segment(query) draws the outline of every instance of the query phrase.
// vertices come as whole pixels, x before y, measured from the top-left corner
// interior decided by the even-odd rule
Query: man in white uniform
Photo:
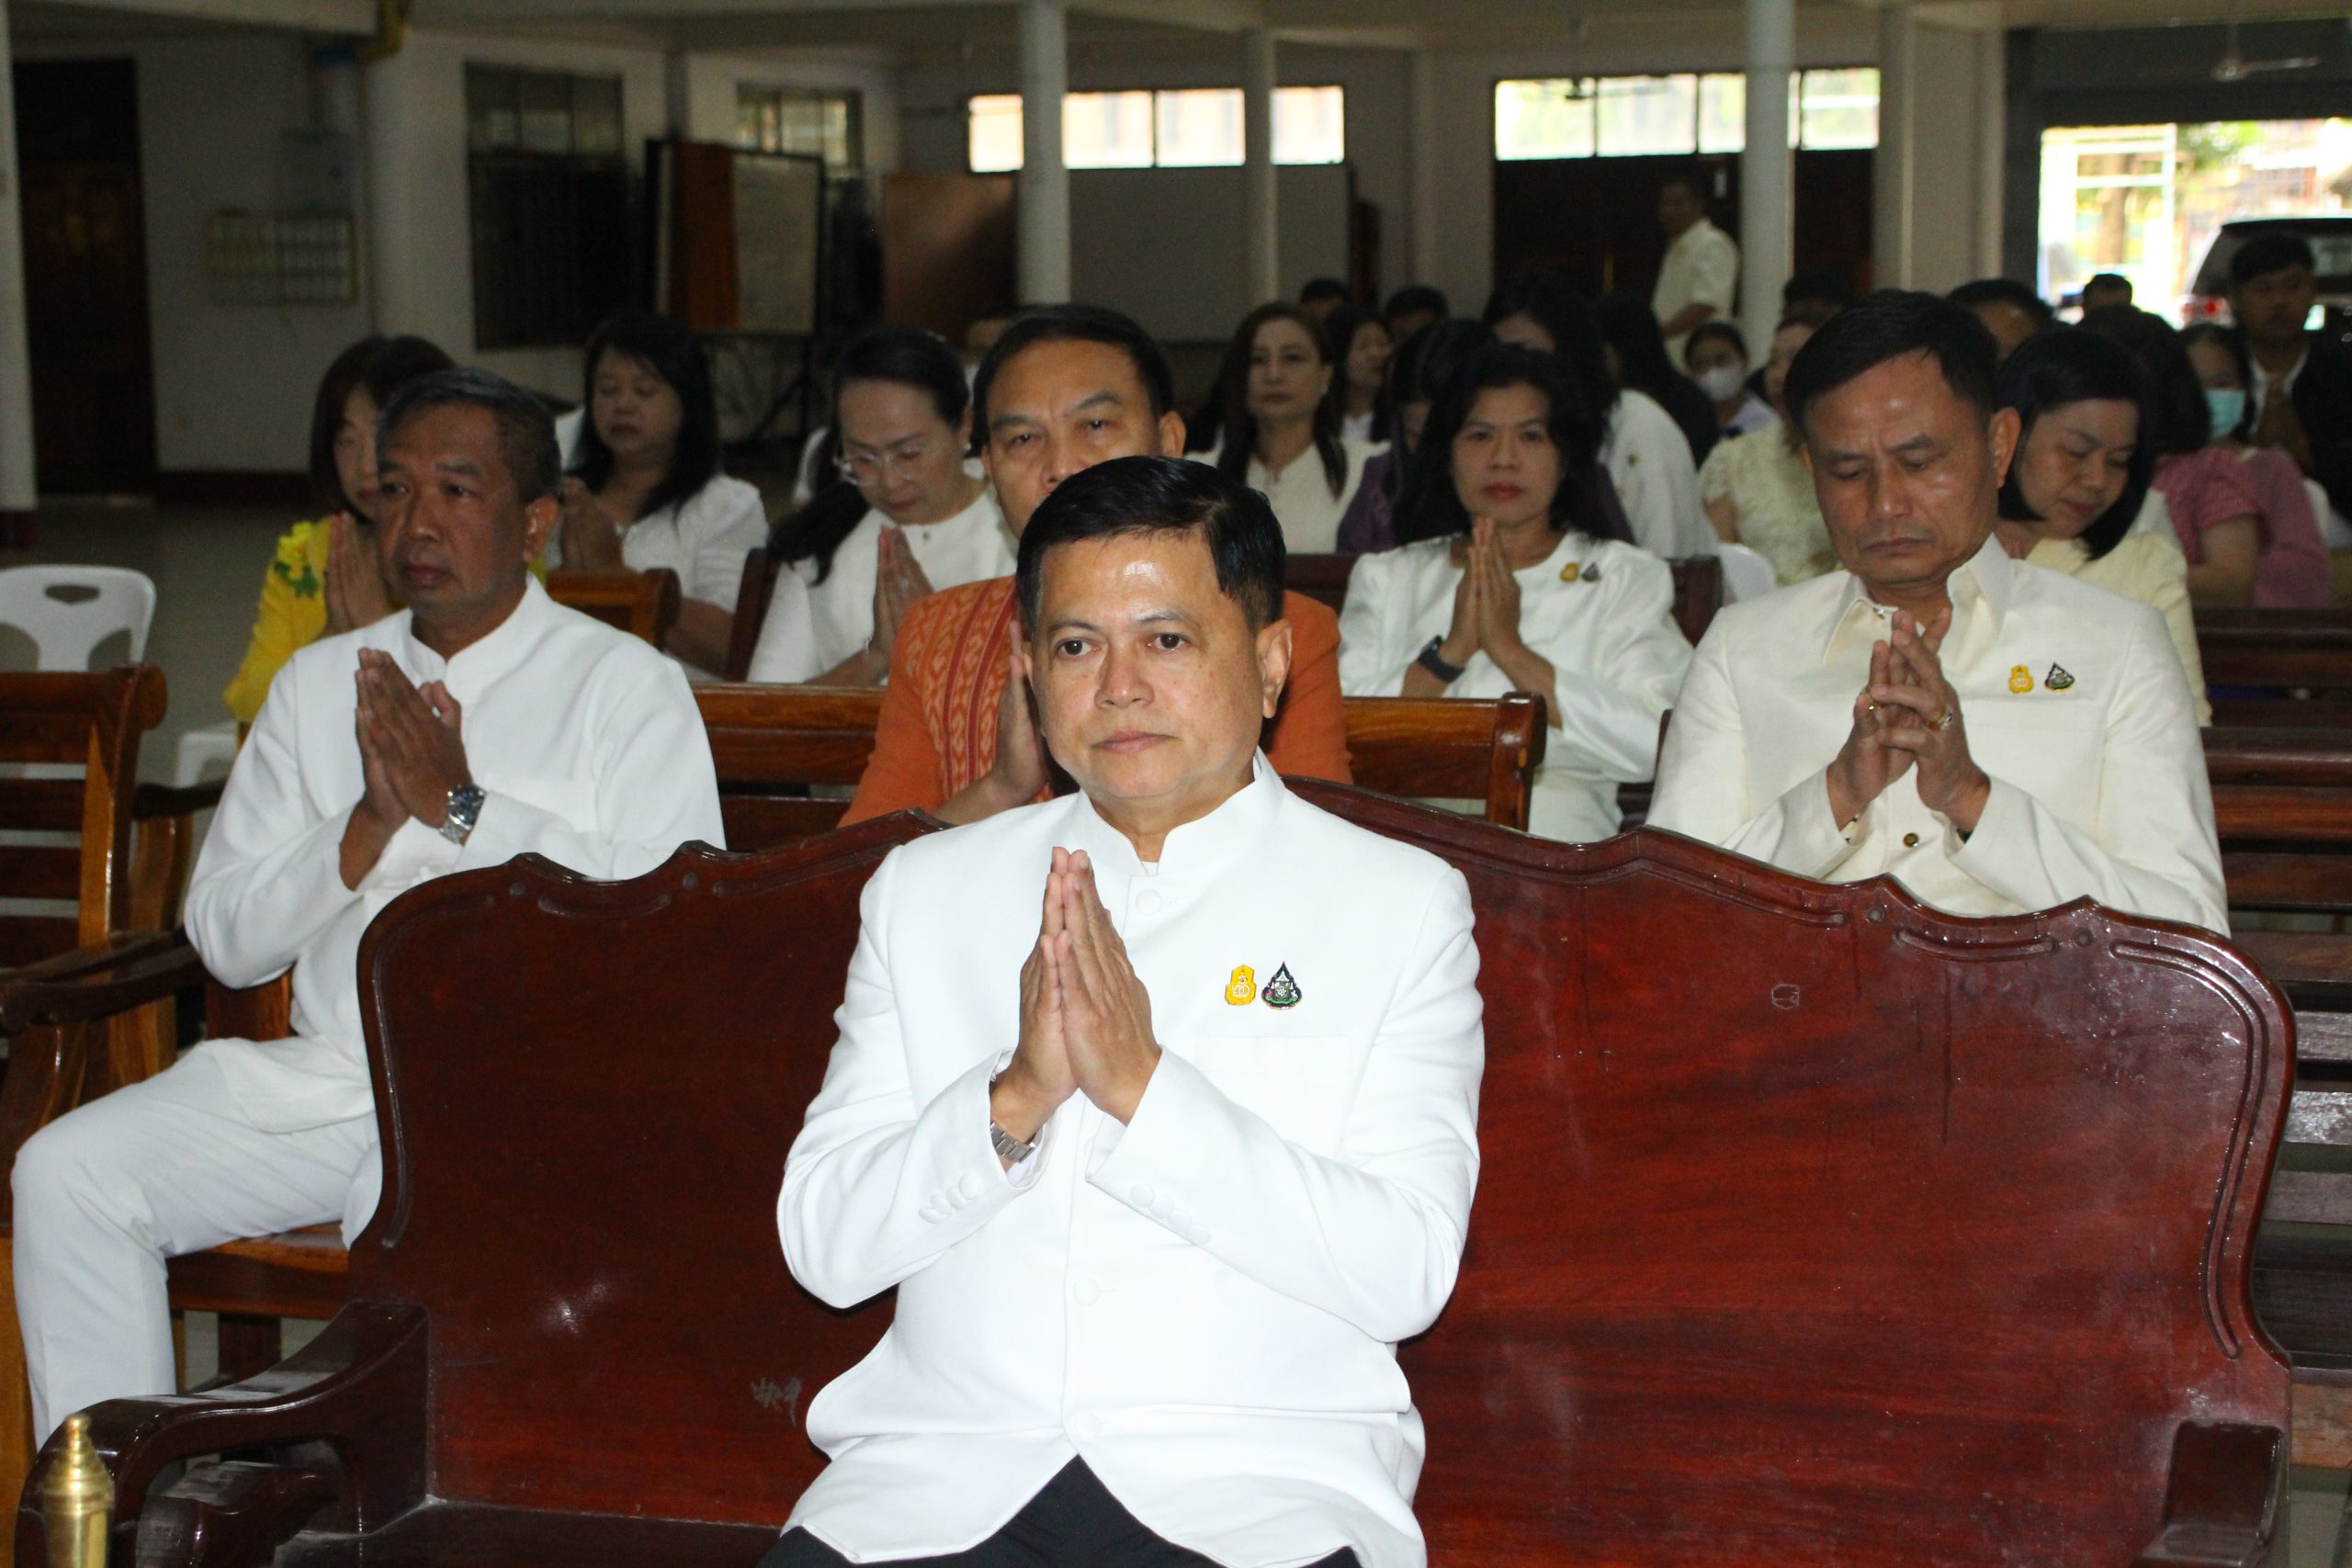
[[[1410,1508],[1424,1441],[1393,1347],[1431,1323],[1453,1287],[1476,1173],[1476,1115],[1484,1045],[1466,885],[1438,859],[1342,822],[1290,795],[1255,747],[1289,668],[1279,528],[1263,499],[1203,464],[1127,457],[1066,478],[1023,532],[1017,584],[1045,742],[1082,791],[901,847],[867,886],[831,1065],[787,1162],[778,1218],[794,1275],[825,1302],[844,1306],[897,1286],[896,1319],[875,1351],[813,1402],[808,1430],[833,1461],[800,1500],[771,1566],[926,1559],[959,1564],[1421,1564],[1426,1553]]]
[[[2211,797],[2189,690],[2160,618],[2144,605],[2010,558],[1994,535],[1997,491],[2018,439],[2017,412],[1995,408],[1996,343],[1972,311],[1924,294],[1883,294],[1834,318],[1801,350],[1788,376],[1784,401],[1799,431],[1842,571],[1721,611],[1699,646],[1674,708],[1650,821],[1811,877],[1844,883],[1889,873],[1926,903],[1962,915],[1996,915],[2043,909],[2086,896],[2116,909],[2224,930],[2224,906]]]
[[[27,1142],[14,1168],[16,1283],[39,1435],[98,1400],[175,1391],[164,1258],[241,1237],[340,1219],[347,1240],[371,1217],[382,1179],[355,966],[364,928],[399,893],[441,875],[536,852],[592,877],[622,878],[652,869],[687,840],[722,842],[714,773],[699,715],[678,667],[646,644],[552,603],[526,568],[557,519],[558,457],[548,415],[528,393],[479,371],[451,371],[411,384],[381,413],[379,562],[408,610],[300,650],[277,679],[229,781],[187,897],[187,930],[213,976],[230,987],[254,986],[292,968],[292,1039],[207,1042],[168,1070],[68,1114]]]
[[[1670,364],[1680,367],[1687,337],[1702,321],[1731,314],[1735,300],[1739,253],[1736,242],[1707,218],[1702,177],[1690,172],[1670,175],[1659,188],[1657,216],[1669,240],[1651,303],[1666,340]]]

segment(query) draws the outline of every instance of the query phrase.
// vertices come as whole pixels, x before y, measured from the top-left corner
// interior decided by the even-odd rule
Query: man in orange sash
[[[916,604],[898,634],[872,756],[844,823],[917,807],[958,824],[1051,795],[1046,756],[1024,682],[1014,679],[1019,623],[1012,577],[972,583],[928,596]],[[1070,475],[1114,457],[1182,455],[1183,425],[1173,407],[1172,378],[1159,348],[1136,322],[1114,311],[1070,305],[1028,312],[1008,328],[979,366],[973,390],[973,425],[1008,525],[1017,536],[1045,497]],[[1349,781],[1338,665],[1339,627],[1332,610],[1290,592],[1283,601],[1295,648],[1291,681],[1264,739],[1269,761],[1281,773]]]

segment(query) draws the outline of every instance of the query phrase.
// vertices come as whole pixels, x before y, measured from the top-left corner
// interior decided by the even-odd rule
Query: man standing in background
[[[1679,366],[1685,341],[1691,331],[1709,319],[1728,315],[1734,307],[1739,254],[1736,243],[1707,218],[1702,176],[1686,171],[1669,175],[1658,192],[1658,219],[1669,240],[1651,304],[1666,340],[1670,362]]]

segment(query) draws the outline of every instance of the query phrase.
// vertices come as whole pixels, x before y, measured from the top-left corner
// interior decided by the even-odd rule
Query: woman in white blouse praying
[[[1216,446],[1203,459],[1268,496],[1291,554],[1324,554],[1335,550],[1339,525],[1360,485],[1371,447],[1344,438],[1333,383],[1339,371],[1321,325],[1296,306],[1279,302],[1261,306],[1243,319],[1228,348],[1222,371],[1223,423]]]
[[[682,324],[651,312],[630,310],[600,326],[585,352],[585,410],[567,461],[560,525],[548,552],[548,565],[594,570],[669,569],[678,575],[684,598],[666,649],[694,674],[707,678],[723,668],[746,555],[766,538],[767,513],[756,488],[720,473],[720,441],[709,372],[702,348]]]
[[[885,327],[867,332],[845,347],[835,367],[834,427],[840,434],[839,478],[780,527],[775,549],[806,587],[806,608],[786,596],[771,606],[748,676],[756,682],[872,686],[883,684],[899,628],[910,606],[934,591],[1012,574],[1016,561],[1012,541],[991,488],[966,459],[972,435],[968,389],[960,359],[943,337],[916,328]]]
[[[1398,526],[1401,547],[1359,559],[1341,615],[1341,685],[1347,695],[1493,698],[1521,689],[1544,698],[1550,727],[1545,761],[1535,776],[1530,829],[1540,835],[1576,842],[1607,837],[1618,829],[1617,785],[1652,777],[1660,724],[1691,654],[1672,616],[1672,575],[1663,561],[1617,536],[1599,500],[1596,432],[1566,369],[1552,355],[1500,344],[1481,348],[1431,412]]]
[[[1696,467],[1689,441],[1675,420],[1656,400],[1638,390],[1621,388],[1608,371],[1604,342],[1590,304],[1559,274],[1540,267],[1522,273],[1490,295],[1482,318],[1500,340],[1559,356],[1587,406],[1594,411],[1600,432],[1600,461],[1610,476],[1637,546],[1668,558],[1713,555],[1716,541],[1700,503]]]

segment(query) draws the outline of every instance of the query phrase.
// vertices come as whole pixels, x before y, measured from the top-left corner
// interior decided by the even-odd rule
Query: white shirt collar
[[[524,592],[516,606],[500,625],[447,660],[415,637],[413,611],[402,610],[398,616],[395,640],[401,663],[425,680],[441,680],[450,684],[462,702],[469,692],[479,692],[522,660],[555,606],[535,574],[527,574]],[[467,690],[455,691],[460,682]]]
[[[1253,754],[1251,780],[1204,817],[1174,829],[1167,835],[1157,866],[1148,870],[1125,835],[1101,817],[1091,798],[1081,793],[1072,798],[1070,848],[1085,850],[1100,867],[1126,876],[1210,870],[1261,847],[1288,792],[1261,751]]]
[[[2257,406],[2266,397],[2273,382],[2290,393],[2299,376],[2308,362],[2311,354],[2307,337],[2295,363],[2283,374],[2274,377],[2264,368],[2258,358],[2253,358],[2254,385],[2251,390]]]
[[[1989,532],[1976,553],[1951,573],[1946,584],[1956,623],[1973,602],[1981,602],[1991,615],[1993,629],[1997,630],[2015,595],[2017,565],[2001,545],[1996,533]],[[1871,598],[1859,577],[1849,571],[1826,630],[1822,653],[1825,662],[1835,656],[1849,629],[1868,626],[1870,639],[1876,640],[1894,611]]]

